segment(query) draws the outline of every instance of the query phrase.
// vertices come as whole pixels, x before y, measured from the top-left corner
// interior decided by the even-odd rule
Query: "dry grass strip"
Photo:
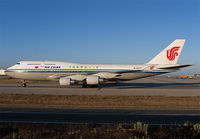
[[[138,109],[200,109],[200,98],[199,96],[191,97],[177,97],[155,96],[93,96],[65,95],[52,95],[20,94],[0,94],[0,106],[3,107],[7,106],[16,107],[48,107],[69,108],[117,108]]]

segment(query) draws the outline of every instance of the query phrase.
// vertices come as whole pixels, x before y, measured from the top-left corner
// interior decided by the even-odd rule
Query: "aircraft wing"
[[[144,70],[120,70],[118,71],[114,71],[108,72],[110,71],[106,72],[100,72],[92,73],[80,74],[76,73],[78,74],[69,75],[63,74],[55,74],[48,77],[48,78],[53,80],[55,79],[59,79],[65,77],[73,78],[73,80],[75,76],[76,80],[81,80],[85,79],[88,75],[95,75],[105,78],[113,78],[119,76],[121,75],[119,74],[128,73],[141,72]]]
[[[47,78],[52,79],[59,79],[60,78],[69,76],[70,75],[62,74],[55,74],[50,76]]]
[[[173,69],[178,69],[186,67],[193,66],[189,64],[185,65],[178,65],[166,67],[161,67],[157,69],[165,69],[167,70],[170,69],[168,70]]]
[[[116,73],[120,74],[125,73],[129,73],[142,72],[144,70],[123,70],[119,71],[109,72],[110,73]]]

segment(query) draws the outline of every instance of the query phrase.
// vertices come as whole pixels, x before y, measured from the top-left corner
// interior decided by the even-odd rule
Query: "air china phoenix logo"
[[[177,55],[178,56],[179,55],[177,51],[181,48],[177,46],[176,46],[171,49],[167,50],[167,59],[170,61],[174,61]]]

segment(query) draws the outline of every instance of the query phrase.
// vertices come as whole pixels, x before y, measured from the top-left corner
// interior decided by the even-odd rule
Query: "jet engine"
[[[75,81],[74,81],[70,78],[60,78],[59,80],[59,84],[62,86],[67,86],[71,85],[75,83]]]
[[[103,83],[103,79],[98,76],[94,75],[90,75],[86,77],[86,84],[89,85],[99,85],[102,81]]]

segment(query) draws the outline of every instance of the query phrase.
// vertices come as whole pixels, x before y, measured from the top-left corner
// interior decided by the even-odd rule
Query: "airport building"
[[[194,74],[195,79],[196,78],[200,78],[200,74]]]

